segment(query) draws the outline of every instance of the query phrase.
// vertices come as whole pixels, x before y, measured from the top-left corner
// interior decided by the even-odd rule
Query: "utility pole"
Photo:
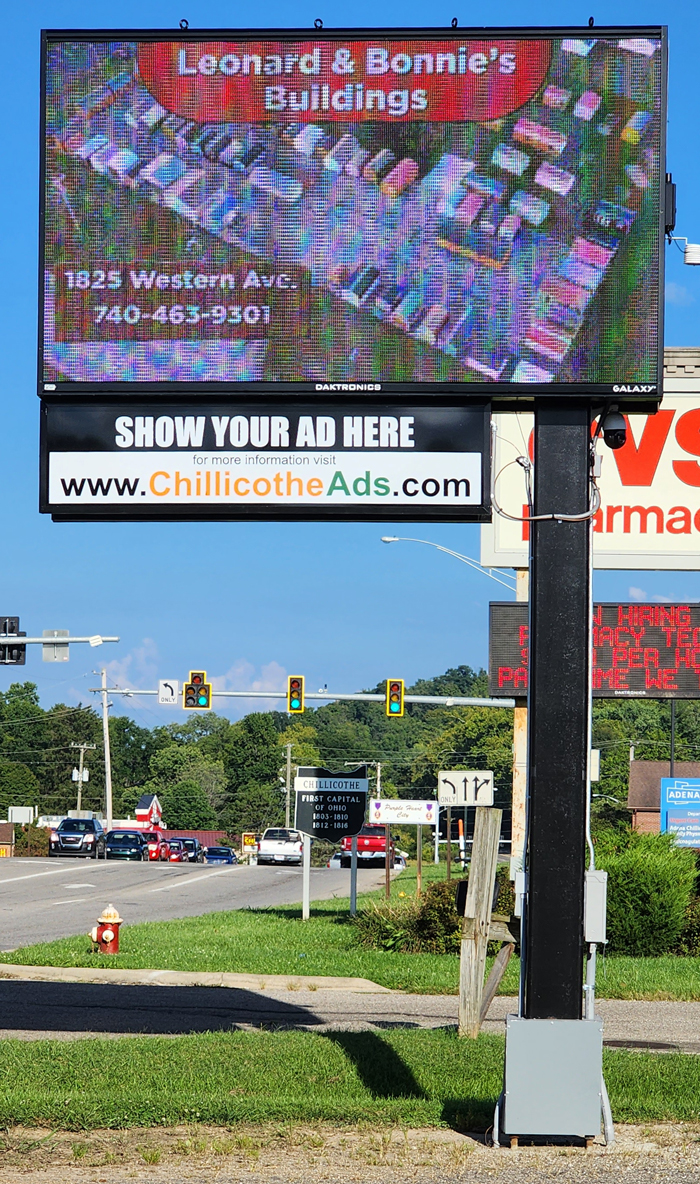
[[[531,526],[530,665],[528,728],[528,884],[524,948],[524,1015],[526,1019],[578,1020],[582,1019],[584,867],[585,827],[589,749],[590,551],[590,408],[584,404],[557,402],[548,405],[544,400],[535,407],[534,512]],[[567,521],[547,517],[555,513],[572,517]]]
[[[90,743],[83,743],[71,742],[71,748],[78,748],[80,752],[78,776],[78,785],[76,809],[80,813],[82,806],[82,791],[84,763],[84,754],[86,750],[94,750],[97,745]]]
[[[101,673],[101,689],[104,750],[105,780],[105,801],[106,829],[111,831],[113,822],[111,758],[109,730],[109,718],[108,713],[110,705],[108,700],[107,677],[106,669],[102,668]]]
[[[285,828],[290,829],[291,800],[291,759],[292,743],[286,743],[286,794],[285,817]]]

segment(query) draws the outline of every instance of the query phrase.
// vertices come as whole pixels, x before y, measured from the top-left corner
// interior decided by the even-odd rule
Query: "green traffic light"
[[[200,706],[206,706],[207,704],[207,696],[204,694],[200,695],[199,694],[198,702]]]

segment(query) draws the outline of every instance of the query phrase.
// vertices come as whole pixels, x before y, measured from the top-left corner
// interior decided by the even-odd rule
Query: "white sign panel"
[[[391,825],[398,824],[436,826],[439,811],[437,801],[425,800],[416,801],[389,799],[375,799],[370,800],[369,822],[375,824]]]
[[[629,415],[627,443],[619,450],[610,450],[600,441],[596,447],[603,464],[599,485],[602,503],[594,521],[593,552],[595,568],[650,570],[695,570],[699,567],[700,535],[700,350],[666,350],[665,394],[660,410],[654,415]],[[532,452],[533,415],[529,413],[495,415],[498,433],[493,463],[496,476],[496,498],[500,506],[513,516],[527,518],[526,474],[515,458]],[[511,521],[494,512],[492,523],[481,527],[481,563],[493,567],[528,567],[529,528],[527,521]]]
[[[438,801],[441,806],[492,806],[494,801],[494,776],[492,771],[482,770],[458,770],[454,771],[440,771],[438,775]]]
[[[179,701],[179,680],[169,679],[167,680],[159,680],[158,689],[158,705],[178,706]]]
[[[302,791],[309,793],[336,791],[346,793],[369,793],[369,782],[368,778],[325,776],[301,776],[294,777],[294,788],[296,792]]]

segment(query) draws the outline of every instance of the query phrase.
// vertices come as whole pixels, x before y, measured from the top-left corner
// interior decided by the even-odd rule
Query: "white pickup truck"
[[[257,846],[257,864],[292,864],[301,865],[302,861],[303,842],[301,833],[295,830],[290,830],[282,828],[268,828],[264,833]]]

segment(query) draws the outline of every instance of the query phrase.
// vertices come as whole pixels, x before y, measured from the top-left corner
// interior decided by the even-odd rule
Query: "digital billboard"
[[[594,698],[700,698],[700,604],[669,604],[632,602],[628,603],[602,603],[594,605],[592,628],[592,694]],[[494,697],[527,696],[529,664],[529,640],[528,603],[495,602],[490,604],[489,645],[489,694]],[[566,649],[567,639],[562,637],[562,648]]]
[[[659,394],[660,366],[666,56],[665,29],[212,32],[50,32],[44,35],[43,271],[40,394],[92,391],[217,392],[356,394],[453,392],[521,397],[551,394]]]
[[[56,400],[42,406],[40,509],[58,519],[276,519],[339,520],[484,521],[489,515],[489,417],[487,405],[447,406],[434,399],[425,407],[398,400],[382,404],[373,401],[225,400],[192,399],[186,401]]]

